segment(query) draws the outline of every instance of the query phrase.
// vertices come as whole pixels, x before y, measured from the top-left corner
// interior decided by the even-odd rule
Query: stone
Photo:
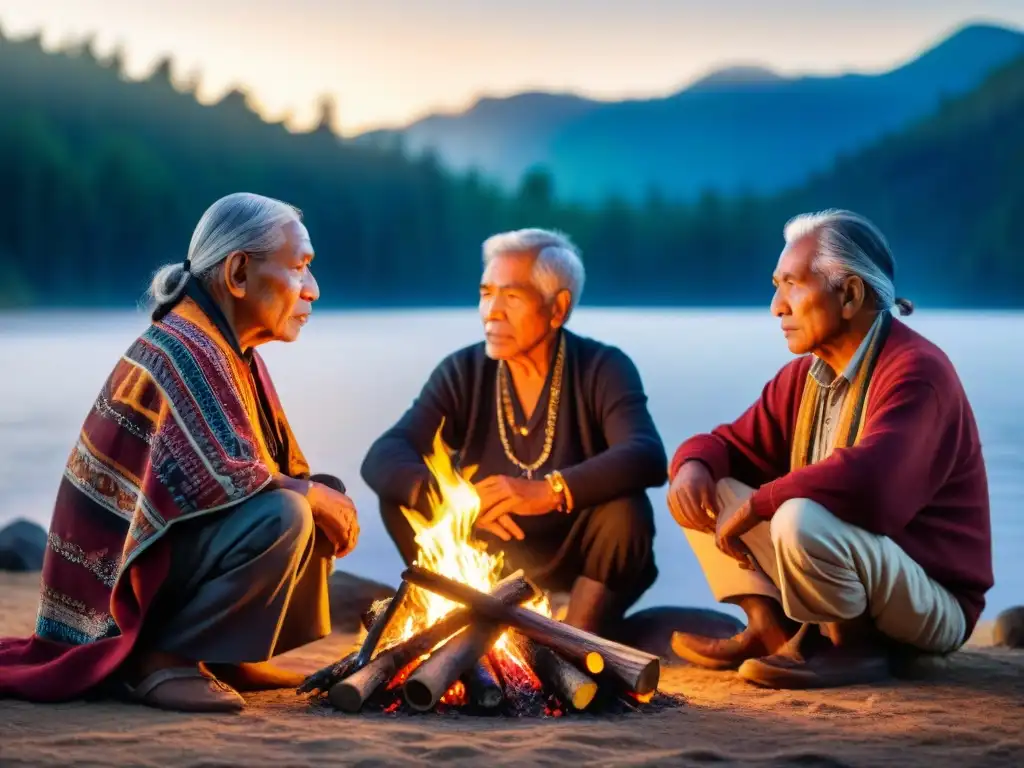
[[[41,570],[48,540],[47,531],[37,524],[24,519],[18,519],[0,530],[0,571],[17,572],[33,572]]]
[[[613,639],[659,657],[669,663],[683,663],[671,648],[671,638],[675,631],[714,637],[731,637],[744,629],[745,625],[735,617],[718,610],[686,607],[663,606],[644,609],[626,617]]]
[[[995,646],[1010,648],[1024,648],[1024,606],[1015,606],[1001,612],[994,620],[992,630],[992,641]]]
[[[396,593],[396,588],[343,571],[335,571],[329,578],[328,588],[332,625],[335,631],[350,632],[358,632],[361,628],[361,616],[375,601],[391,597]]]

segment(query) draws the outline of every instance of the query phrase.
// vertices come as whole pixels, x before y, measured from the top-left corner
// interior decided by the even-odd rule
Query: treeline
[[[13,40],[0,37],[0,259],[4,266],[0,305],[122,306],[139,300],[156,265],[184,258],[193,226],[207,205],[222,194],[245,189],[279,197],[302,207],[318,253],[316,271],[325,302],[334,305],[434,305],[474,302],[481,240],[496,231],[523,226],[557,227],[569,233],[583,249],[588,271],[587,304],[738,304],[767,302],[784,220],[799,211],[831,206],[851,206],[875,218],[897,246],[903,291],[940,304],[1024,305],[1024,269],[1009,227],[1024,218],[1024,59],[996,75],[975,93],[951,103],[930,120],[836,165],[836,169],[795,192],[769,199],[725,199],[709,191],[694,205],[669,204],[653,189],[641,207],[612,199],[596,209],[560,204],[554,180],[542,170],[527,174],[516,194],[505,194],[473,175],[452,176],[432,158],[410,159],[393,150],[348,144],[329,130],[334,105],[324,101],[320,126],[302,135],[261,119],[237,90],[210,106],[198,103],[192,86],[174,84],[169,60],[140,82],[127,79],[117,55],[101,60],[87,43],[55,54],[44,51],[38,38]]]

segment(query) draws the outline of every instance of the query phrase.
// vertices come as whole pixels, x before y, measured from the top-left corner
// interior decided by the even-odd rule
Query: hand
[[[732,515],[719,526],[716,535],[716,545],[721,551],[739,561],[742,567],[746,569],[753,569],[756,562],[752,554],[740,537],[764,521],[754,513],[748,500]]]
[[[355,548],[360,531],[358,523],[357,512],[353,502],[348,496],[320,483],[310,481],[310,487],[306,495],[312,509],[314,522],[335,546],[335,557],[344,557]]]
[[[474,486],[480,498],[480,511],[475,526],[488,531],[504,541],[509,541],[512,537],[523,541],[524,533],[512,519],[511,514],[527,516],[547,514],[554,510],[559,504],[561,500],[546,480],[531,480],[501,476],[492,476],[481,481]]]
[[[715,531],[717,515],[720,511],[718,506],[716,484],[708,469],[702,462],[690,460],[684,463],[672,480],[668,493],[668,506],[675,521],[684,528],[710,533]]]

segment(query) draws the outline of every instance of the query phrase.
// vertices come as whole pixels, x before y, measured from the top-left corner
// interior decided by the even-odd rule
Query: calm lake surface
[[[262,348],[292,423],[314,470],[341,475],[361,512],[362,537],[356,551],[340,563],[340,568],[395,585],[402,565],[378,518],[375,499],[357,474],[368,445],[404,411],[436,363],[448,352],[479,339],[479,323],[473,310],[391,312],[319,312],[294,345],[275,344]],[[59,478],[82,421],[115,361],[147,323],[142,313],[0,314],[0,525],[21,516],[47,526]],[[688,436],[735,417],[757,397],[765,381],[790,357],[775,321],[764,311],[581,310],[572,318],[573,330],[618,345],[634,358],[644,380],[653,414],[669,454]],[[979,421],[990,481],[996,579],[985,614],[988,618],[1007,606],[1024,603],[1024,433],[1024,313],[917,312],[908,323],[942,346],[959,370]],[[694,558],[666,509],[664,487],[651,491],[659,523],[656,547],[660,577],[639,605],[676,604],[714,606]]]

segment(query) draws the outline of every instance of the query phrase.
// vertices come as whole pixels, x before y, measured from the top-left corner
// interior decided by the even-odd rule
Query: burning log
[[[471,701],[480,709],[491,710],[498,708],[504,700],[504,692],[494,667],[488,656],[480,658],[467,675],[467,687]]]
[[[410,586],[409,582],[403,581],[394,595],[390,600],[382,615],[375,619],[369,628],[367,635],[356,657],[354,666],[357,670],[369,663],[383,633],[389,624],[408,593]]]
[[[426,711],[433,708],[455,681],[485,655],[502,634],[502,627],[491,622],[482,621],[467,627],[443,646],[431,654],[408,678],[403,689],[406,700],[412,708],[418,711]]]
[[[594,699],[598,690],[597,683],[573,664],[554,651],[525,637],[519,637],[520,644],[535,673],[546,689],[552,690],[564,704],[580,711],[585,710]]]
[[[296,690],[297,694],[311,693],[318,695],[326,692],[341,679],[349,675],[355,668],[355,660],[358,652],[352,652],[340,660],[329,665],[308,676]]]
[[[584,667],[592,653],[597,653],[602,657],[608,670],[631,691],[643,695],[655,692],[660,676],[660,663],[657,657],[552,619],[516,605],[507,605],[494,597],[473,588],[420,567],[412,565],[403,574],[402,578],[449,599],[464,604],[479,616],[503,625],[511,626],[537,643],[547,646]]]
[[[470,623],[473,613],[468,609],[460,609],[453,612],[418,634],[390,648],[380,652],[371,662],[331,687],[329,693],[329,699],[334,707],[348,713],[358,712],[366,701],[376,690],[385,685],[406,666],[426,653]],[[528,600],[536,596],[536,588],[523,576],[522,571],[518,571],[499,582],[489,597],[495,599],[500,606],[506,603],[514,605]]]
[[[321,669],[306,678],[296,691],[297,694],[310,693],[317,695],[325,693],[340,680],[360,669],[368,663],[382,635],[408,591],[410,584],[403,581],[393,598],[388,598],[383,609],[375,615],[369,610],[361,614],[361,622],[368,633],[359,651],[351,653],[340,660]]]

